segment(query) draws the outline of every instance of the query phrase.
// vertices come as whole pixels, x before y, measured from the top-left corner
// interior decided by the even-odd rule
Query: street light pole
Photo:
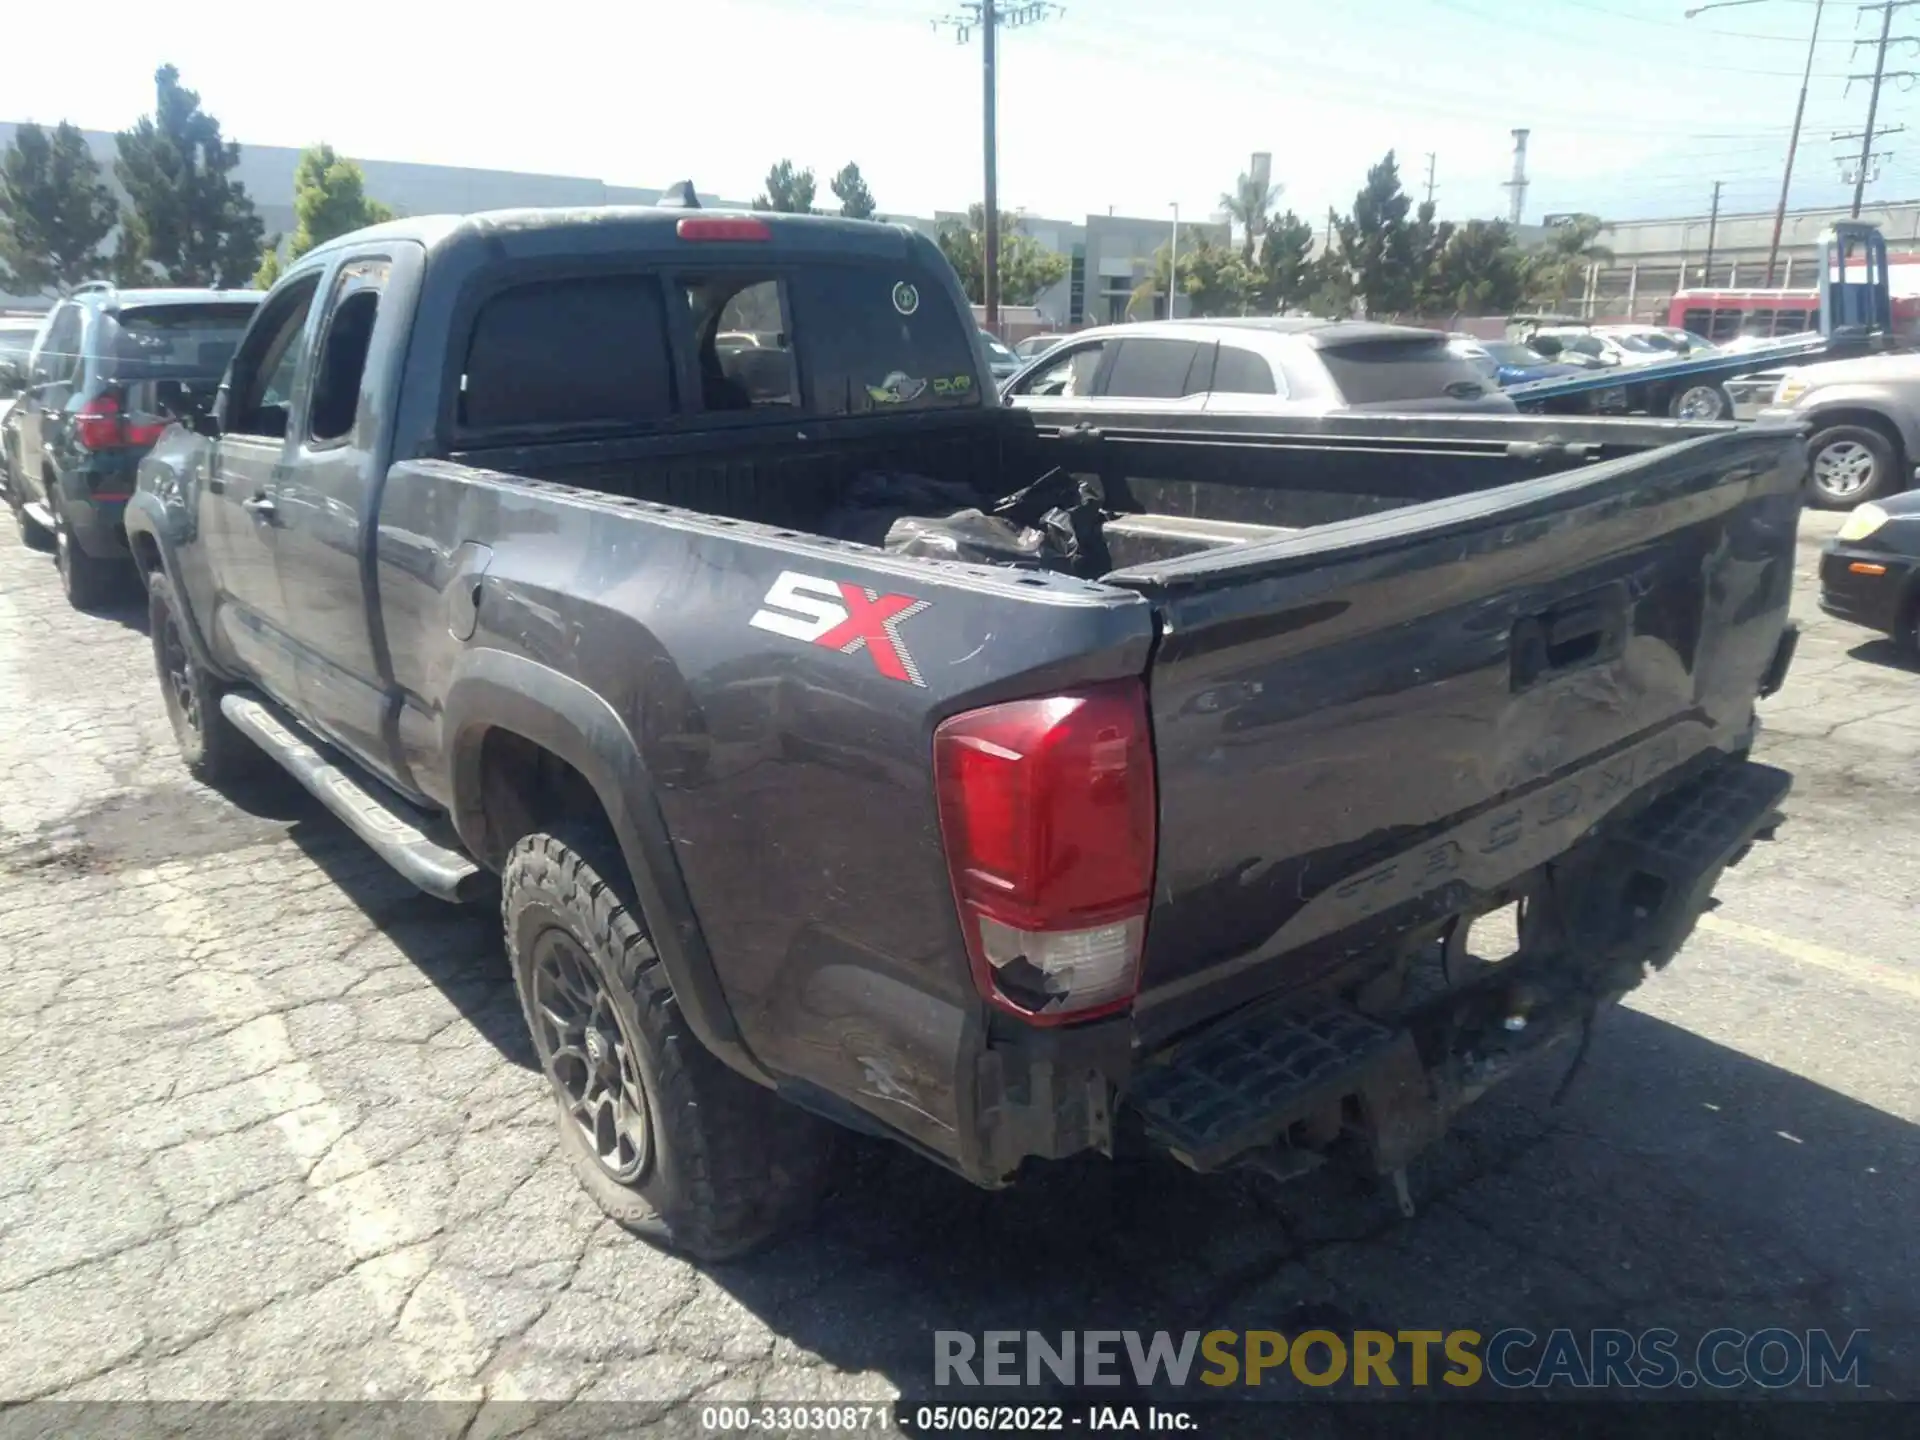
[[[1773,286],[1792,177],[1825,1],[1815,0],[1815,13],[1783,173],[1782,183],[1773,225],[1766,270],[1765,289]],[[1686,10],[1685,17],[1689,19],[1708,10],[1761,2],[1761,0],[1719,0],[1715,3]]]
[[[1177,318],[1175,310],[1177,292],[1177,272],[1179,233],[1179,207],[1177,202],[1171,202],[1173,221],[1170,260],[1167,318],[1171,320]]]

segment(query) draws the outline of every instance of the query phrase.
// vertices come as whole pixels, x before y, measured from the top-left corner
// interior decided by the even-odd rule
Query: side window
[[[54,314],[34,358],[31,377],[34,384],[45,384],[63,381],[70,377],[79,358],[82,318],[80,307],[71,303],[61,304]]]
[[[1209,389],[1215,393],[1275,395],[1279,390],[1273,370],[1264,358],[1252,351],[1223,342],[1218,348],[1214,373]]]
[[[1094,342],[1077,347],[1062,346],[1059,353],[1023,381],[1015,393],[1039,397],[1084,398],[1092,393],[1094,379],[1105,351],[1105,342]]]
[[[675,414],[677,396],[662,285],[653,274],[596,274],[535,281],[512,286],[489,297],[479,309],[467,344],[459,384],[458,425],[467,432],[576,425],[621,426],[659,423]]]
[[[309,435],[312,442],[324,444],[345,438],[353,428],[382,286],[390,270],[390,262],[382,257],[348,261],[339,272],[334,290],[334,298],[319,352],[309,412]]]
[[[766,408],[792,410],[798,403],[792,348],[779,281],[769,278],[712,276],[681,279],[696,339],[703,411],[749,411]]]
[[[227,433],[279,440],[286,438],[291,399],[305,325],[318,288],[318,275],[294,283],[265,303],[235,354],[230,371],[224,429]]]
[[[1109,397],[1171,399],[1205,390],[1206,382],[1198,373],[1211,359],[1212,346],[1184,340],[1127,338],[1121,342],[1104,384],[1103,394]]]

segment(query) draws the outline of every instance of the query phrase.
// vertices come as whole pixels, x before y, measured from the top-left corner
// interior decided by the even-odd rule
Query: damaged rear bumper
[[[1246,1162],[1281,1174],[1310,1168],[1331,1153],[1354,1154],[1378,1174],[1394,1173],[1441,1135],[1455,1114],[1516,1068],[1580,1031],[1593,1015],[1673,958],[1707,908],[1720,874],[1777,825],[1791,777],[1771,767],[1737,759],[1718,766],[1530,876],[1529,915],[1517,953],[1422,1001],[1381,1005],[1350,997],[1305,1003],[1291,996],[1245,1008],[1135,1065],[1120,1103],[1137,1114],[1149,1141],[1200,1171]]]

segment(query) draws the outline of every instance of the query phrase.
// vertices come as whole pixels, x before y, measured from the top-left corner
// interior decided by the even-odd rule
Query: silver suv
[[[1154,321],[1098,328],[1077,334],[1030,363],[1004,387],[1008,402],[1027,409],[1147,408],[1212,413],[1315,415],[1350,410],[1514,413],[1516,406],[1471,360],[1454,352],[1443,332],[1359,321],[1292,318]]]

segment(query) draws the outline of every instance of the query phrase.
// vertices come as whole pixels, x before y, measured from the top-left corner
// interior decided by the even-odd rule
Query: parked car
[[[1676,955],[1723,869],[1774,826],[1789,777],[1750,761],[1755,697],[1777,686],[1793,652],[1786,617],[1804,451],[1797,431],[1488,414],[1184,415],[1138,401],[1044,413],[997,404],[958,278],[926,237],[835,218],[674,210],[535,211],[389,222],[318,247],[290,264],[242,338],[212,412],[168,433],[145,460],[125,524],[148,587],[155,666],[185,764],[221,784],[263,750],[423,891],[464,902],[499,880],[507,953],[569,1161],[617,1222],[707,1258],[738,1254],[803,1214],[832,1173],[838,1125],[892,1138],[985,1187],[1132,1135],[1200,1171],[1336,1163],[1395,1178],[1461,1107]],[[1184,343],[1195,361],[1344,386],[1358,404],[1428,401],[1464,371],[1440,338],[1390,329],[1196,325],[1095,337],[1101,375],[1139,341]],[[718,349],[726,313],[749,292],[791,308],[785,348]],[[998,531],[1015,556],[992,566],[921,548],[929,519],[952,537]],[[1519,952],[1477,959],[1473,922],[1501,908],[1518,915]],[[845,514],[876,489],[906,500],[853,540]]]
[[[1465,335],[1452,335],[1449,348],[1474,365],[1501,387],[1562,375],[1582,373],[1587,366],[1552,360],[1528,346],[1516,342],[1496,340],[1488,341]]]
[[[991,375],[997,385],[1009,379],[1021,369],[1022,361],[1012,350],[989,332],[982,330],[980,334],[981,341],[987,352]]]
[[[19,398],[25,391],[34,339],[44,323],[44,316],[0,314],[0,495],[10,495],[10,466],[12,437],[17,434],[17,420],[10,430],[8,422]]]
[[[1515,406],[1473,362],[1453,352],[1445,335],[1431,330],[1351,321],[1285,317],[1144,322],[1086,330],[1032,362],[1005,388],[1010,403],[1038,410],[1093,406],[1133,407],[1146,400],[1171,409],[1217,412],[1312,415],[1349,410],[1443,410],[1511,413]]]
[[[104,603],[133,575],[121,516],[133,488],[138,462],[174,419],[209,401],[260,297],[251,291],[120,289],[102,284],[85,286],[53,308],[30,356],[27,387],[18,402],[8,469],[8,499],[20,534],[27,545],[54,550],[66,595],[80,609]]]
[[[1920,655],[1920,492],[1912,491],[1860,505],[1846,518],[1837,534],[1824,545],[1821,559],[1819,605],[1827,613],[1889,636],[1912,655]]]
[[[1045,334],[1024,337],[1011,348],[1023,363],[1039,356],[1071,337],[1064,334]]]
[[[1897,353],[1818,363],[1787,369],[1759,417],[1791,419],[1810,426],[1810,494],[1812,503],[1828,509],[1844,509],[1902,491],[1909,486],[1920,458],[1920,354]]]
[[[1584,354],[1610,366],[1631,367],[1675,359],[1678,352],[1673,342],[1663,337],[1650,336],[1639,328],[1576,326],[1550,326],[1535,330],[1526,337],[1526,344],[1555,361],[1575,354]]]

